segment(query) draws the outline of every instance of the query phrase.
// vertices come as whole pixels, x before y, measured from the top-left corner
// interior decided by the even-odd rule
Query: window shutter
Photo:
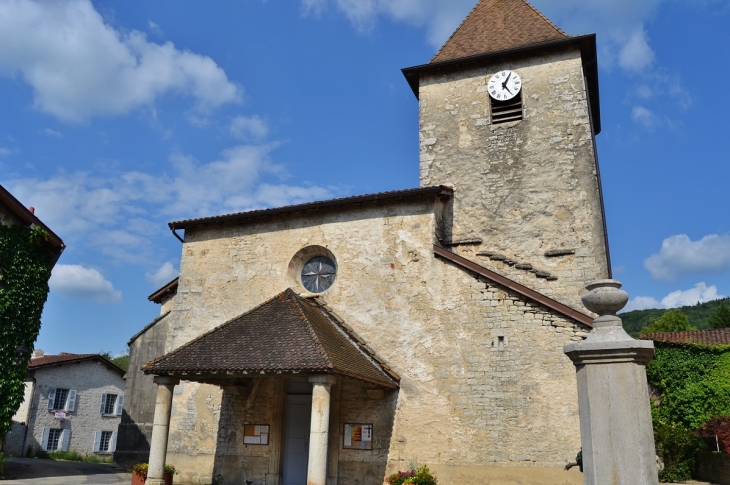
[[[102,432],[100,431],[96,431],[95,433],[93,450],[96,454],[97,453],[99,452],[101,437]]]
[[[49,429],[48,427],[44,427],[42,433],[40,447],[42,451],[46,451],[47,449],[49,434]]]
[[[107,395],[106,393],[103,393],[101,397],[100,414],[104,414],[105,406]]]
[[[75,390],[69,390],[68,396],[66,404],[66,411],[70,412],[75,411],[76,401],[77,391]]]
[[[56,393],[56,388],[52,386],[49,390],[48,399],[48,406],[47,406],[49,410],[53,410],[53,404],[55,399]]]
[[[63,451],[67,451],[69,450],[69,446],[71,434],[71,429],[67,429],[69,428],[63,430],[61,434],[60,445],[60,449]]]
[[[125,395],[121,394],[117,396],[116,409],[116,413],[117,417],[122,415],[123,407],[124,396]]]
[[[112,435],[109,452],[115,452],[116,448],[117,436],[117,432],[113,432]]]

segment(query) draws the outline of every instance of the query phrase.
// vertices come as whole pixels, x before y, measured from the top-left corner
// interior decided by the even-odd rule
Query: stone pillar
[[[593,329],[584,342],[566,344],[564,350],[576,366],[577,375],[584,481],[585,485],[658,485],[658,476],[646,371],[646,366],[654,354],[653,341],[634,340],[624,330],[620,318],[615,315],[628,303],[628,294],[620,289],[621,283],[615,280],[600,280],[587,285],[589,292],[582,297],[583,305],[599,315],[593,322]]]
[[[154,381],[158,386],[151,441],[150,450],[148,474],[146,482],[147,485],[164,485],[164,468],[167,451],[169,427],[174,386],[179,383],[179,379],[166,376],[155,376]]]
[[[307,481],[307,485],[326,485],[327,473],[327,463],[329,432],[329,421],[331,396],[330,395],[331,387],[335,381],[335,377],[331,375],[313,375],[309,377],[309,382],[313,384],[311,421]]]

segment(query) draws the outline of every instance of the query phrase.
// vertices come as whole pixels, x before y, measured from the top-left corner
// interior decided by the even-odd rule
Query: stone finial
[[[602,279],[590,283],[585,287],[590,291],[582,296],[582,301],[586,308],[600,316],[609,315],[614,315],[626,305],[629,299],[628,293],[620,289],[622,285],[619,281],[611,279]]]

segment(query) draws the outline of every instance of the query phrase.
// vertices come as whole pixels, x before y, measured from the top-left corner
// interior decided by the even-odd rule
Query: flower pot
[[[132,481],[131,485],[145,485],[145,477],[138,473],[132,473]],[[173,475],[171,474],[165,473],[163,477],[165,485],[173,485]]]

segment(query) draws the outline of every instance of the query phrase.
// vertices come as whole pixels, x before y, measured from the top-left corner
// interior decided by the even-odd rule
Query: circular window
[[[301,280],[304,287],[309,291],[313,293],[321,293],[328,289],[333,283],[336,276],[336,268],[334,262],[326,256],[318,256],[311,259],[304,264],[301,273]]]

